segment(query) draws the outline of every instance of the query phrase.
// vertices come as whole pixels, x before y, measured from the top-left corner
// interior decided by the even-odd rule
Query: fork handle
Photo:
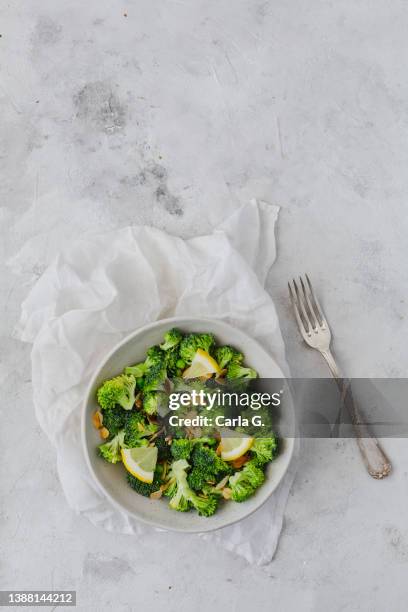
[[[338,367],[330,350],[321,352],[326,361],[332,374],[336,381],[342,397],[342,401],[349,412],[355,432],[357,443],[365,465],[369,474],[374,478],[379,479],[386,477],[391,472],[391,463],[384,451],[382,449],[377,439],[372,435],[364,421],[353,397],[351,386],[351,381],[342,378]]]

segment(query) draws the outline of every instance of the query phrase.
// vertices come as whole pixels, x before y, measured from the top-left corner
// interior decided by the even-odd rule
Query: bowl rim
[[[286,378],[279,365],[274,358],[260,343],[247,333],[216,317],[199,317],[186,315],[160,319],[137,328],[112,347],[100,361],[86,388],[81,407],[81,436],[82,448],[87,466],[95,484],[112,505],[121,512],[148,526],[170,532],[189,533],[193,534],[210,532],[225,528],[246,519],[262,507],[276,490],[282,481],[288,470],[293,459],[294,445],[294,437],[284,437],[285,445],[286,465],[279,479],[275,485],[260,503],[251,509],[244,516],[232,519],[222,526],[212,526],[208,523],[200,529],[196,527],[180,527],[176,526],[172,527],[157,520],[149,520],[130,511],[119,502],[107,491],[100,481],[91,463],[86,435],[87,419],[87,409],[93,387],[103,367],[120,348],[138,335],[163,324],[173,326],[180,322],[207,323],[217,322],[234,332],[238,332],[247,338],[253,343],[273,361],[282,378]],[[289,393],[293,402],[289,387]]]

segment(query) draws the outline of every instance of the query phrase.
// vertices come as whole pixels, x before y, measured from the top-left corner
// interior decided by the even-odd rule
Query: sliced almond
[[[230,488],[226,487],[225,486],[222,490],[222,495],[225,500],[231,499],[232,494],[232,490]]]
[[[164,484],[160,487],[163,492],[167,490],[167,489],[170,485],[172,483],[173,479],[171,479],[166,483]]]
[[[109,430],[105,427],[103,427],[99,429],[99,433],[101,438],[103,439],[107,439],[109,436]]]
[[[156,500],[161,498],[163,493],[162,489],[161,488],[156,491],[150,494],[150,499]]]
[[[229,475],[226,475],[215,487],[216,490],[219,490],[224,488],[228,482],[229,478]]]
[[[103,426],[102,425],[103,421],[103,417],[102,413],[98,410],[99,411],[95,411],[92,416],[92,421],[95,428],[98,429]]]

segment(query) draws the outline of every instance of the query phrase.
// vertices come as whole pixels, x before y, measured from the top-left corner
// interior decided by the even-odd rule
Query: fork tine
[[[307,331],[303,322],[301,318],[294,293],[290,284],[290,282],[288,282],[288,286],[290,297],[294,311],[296,320],[300,331],[303,332]]]
[[[322,326],[328,326],[327,320],[326,319],[321,308],[318,300],[314,293],[312,285],[308,275],[306,273],[305,275],[313,303],[315,308],[314,309],[316,314],[320,319]]]
[[[302,299],[301,298],[297,283],[293,278],[293,283],[295,290],[298,305],[300,306],[300,312],[303,317],[305,323],[307,323],[303,326],[305,327],[307,332],[314,328],[309,317],[306,311],[305,306]]]
[[[299,280],[301,285],[305,301],[306,301],[310,315],[311,315],[311,320],[313,320],[313,327],[315,330],[319,324],[320,326],[320,321],[316,314],[314,310],[307,291],[303,280],[301,276],[299,276]]]

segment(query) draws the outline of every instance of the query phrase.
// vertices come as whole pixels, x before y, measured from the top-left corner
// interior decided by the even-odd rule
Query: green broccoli
[[[261,466],[273,460],[276,454],[277,450],[277,441],[276,437],[269,437],[267,438],[256,438],[250,449],[251,455],[253,455],[253,461],[255,465]]]
[[[109,437],[111,438],[117,435],[120,430],[124,427],[128,411],[117,404],[112,406],[102,409],[103,426],[109,431]]]
[[[103,444],[99,445],[98,449],[100,454],[107,462],[115,464],[121,460],[121,449],[124,445],[124,441],[125,433],[122,429],[113,439]]]
[[[144,391],[143,396],[143,411],[149,415],[153,415],[158,414],[164,417],[168,410],[168,396],[165,392],[161,391],[150,391],[148,392]]]
[[[162,483],[161,472],[157,467],[154,473],[153,483],[145,483],[141,481],[129,473],[127,473],[127,480],[130,487],[138,493],[146,497],[148,497],[153,493],[158,490],[159,490]]]
[[[182,372],[179,366],[180,363],[184,363],[179,359],[179,351],[177,346],[175,348],[167,350],[165,354],[165,363],[167,372],[169,376],[173,377],[181,375]]]
[[[135,400],[136,379],[132,376],[128,375],[121,375],[109,380],[106,380],[98,390],[97,395],[98,402],[103,409],[115,406],[115,404],[119,404],[126,410],[131,410]]]
[[[180,438],[172,440],[171,449],[171,453],[174,460],[184,459],[188,460],[194,447],[198,444],[204,444],[213,445],[218,442],[213,438],[207,437],[203,437],[201,438]]]
[[[190,507],[188,496],[190,491],[187,481],[187,476],[186,471],[190,465],[183,458],[172,463],[171,469],[169,475],[170,484],[165,491],[165,495],[171,498],[169,505],[174,509],[183,512],[188,511]]]
[[[151,347],[147,351],[146,355],[147,355],[144,365],[146,372],[150,370],[151,368],[164,363],[165,354],[158,345],[156,345]]]
[[[224,369],[232,360],[237,363],[242,363],[244,357],[242,353],[240,353],[231,347],[227,345],[219,347],[215,350],[215,358],[220,368]]]
[[[164,432],[157,436],[154,442],[158,450],[158,461],[166,461],[171,459],[171,448],[167,440]]]
[[[146,372],[146,367],[144,362],[142,362],[125,368],[124,373],[127,375],[131,375],[135,377],[136,378],[140,378],[144,376]]]
[[[187,480],[187,470],[189,467],[188,461],[181,459],[172,464],[171,469],[169,474],[170,484],[165,493],[170,498],[169,506],[173,509],[183,512],[188,511],[190,507],[194,507],[200,515],[207,516],[211,516],[216,511],[218,500],[217,496],[198,496],[190,487]]]
[[[184,438],[178,438],[180,439],[173,440],[171,446],[171,453],[174,460],[186,459],[185,460],[189,459],[193,446],[193,440],[188,439]]]
[[[191,364],[195,354],[198,349],[202,349],[209,353],[214,345],[215,341],[213,334],[207,333],[193,333],[184,337],[180,344],[180,358],[187,364]]]
[[[257,377],[257,373],[254,369],[245,367],[241,365],[242,364],[233,360],[228,365],[226,377],[231,380],[238,379],[252,379]]]
[[[249,498],[264,481],[265,476],[261,468],[257,467],[253,461],[249,461],[241,471],[237,471],[234,475],[229,478],[229,485],[232,491],[232,499],[237,502],[242,502]]]
[[[149,423],[142,413],[136,410],[132,410],[132,412],[126,414],[125,431],[125,443],[128,448],[133,448],[145,444],[144,439],[154,434],[158,430],[158,425],[154,423]]]
[[[218,504],[220,498],[215,495],[195,495],[190,498],[190,502],[197,511],[200,516],[204,516],[208,517],[213,515],[216,511]]]
[[[163,351],[167,351],[175,347],[182,341],[183,337],[182,333],[178,329],[174,328],[166,332],[164,336],[164,342],[159,346]]]
[[[192,465],[194,470],[197,470],[195,479],[198,480],[199,473],[205,481],[209,481],[213,480],[217,477],[230,473],[231,468],[227,463],[218,456],[214,450],[203,443],[195,445],[191,455]]]
[[[164,360],[152,366],[148,371],[145,377],[144,381],[143,390],[144,392],[155,391],[162,391],[165,389],[167,378],[167,373],[165,361]]]
[[[195,491],[203,491],[207,484],[209,479],[211,482],[212,477],[207,474],[197,467],[193,467],[189,473],[187,478],[189,486]]]

